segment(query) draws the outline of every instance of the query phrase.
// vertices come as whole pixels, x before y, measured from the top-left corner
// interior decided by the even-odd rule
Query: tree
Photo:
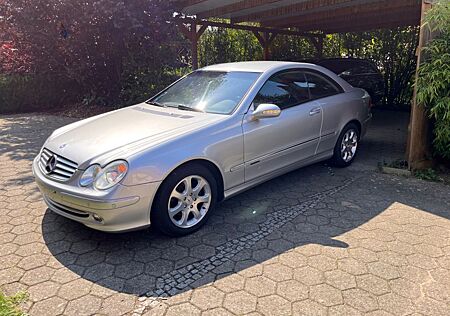
[[[160,49],[166,44],[167,39],[174,37],[175,28],[167,22],[172,15],[168,7],[169,2],[161,0],[147,0],[125,1],[102,0],[69,1],[59,0],[4,0],[1,6],[8,14],[8,18],[1,20],[9,34],[1,37],[3,42],[11,41],[20,48],[20,56],[29,56],[31,63],[30,72],[72,82],[74,88],[91,100],[102,98],[106,102],[116,101],[121,93],[124,73],[124,61],[129,58],[131,52],[146,50],[150,52]],[[11,63],[2,62],[2,68]]]
[[[420,65],[417,86],[417,96],[419,104],[423,104],[427,107],[430,117],[435,120],[434,131],[434,147],[437,153],[443,157],[450,158],[450,26],[450,3],[443,1],[431,9],[426,17],[426,27],[430,27],[430,30],[435,33],[435,36],[428,46],[424,48],[425,62]]]

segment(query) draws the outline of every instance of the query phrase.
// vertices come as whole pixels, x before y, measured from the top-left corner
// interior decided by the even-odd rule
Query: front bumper
[[[150,225],[150,212],[153,199],[161,182],[155,182],[132,186],[126,186],[119,184],[108,190],[102,191],[89,188],[84,188],[79,186],[77,180],[81,171],[76,171],[70,180],[66,182],[60,182],[47,178],[43,173],[38,165],[38,157],[33,162],[32,168],[36,183],[44,196],[44,200],[49,208],[54,212],[58,214],[81,223],[91,228],[103,231],[114,232],[126,231],[144,228]]]

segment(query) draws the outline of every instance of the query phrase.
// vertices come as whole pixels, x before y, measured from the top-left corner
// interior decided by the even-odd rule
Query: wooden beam
[[[183,0],[181,1],[175,1],[175,4],[180,8],[184,8],[198,4],[204,2],[209,1],[207,0]]]
[[[292,26],[297,28],[302,31],[315,31],[320,30],[326,33],[337,33],[345,31],[356,32],[360,31],[380,28],[393,27],[412,25],[419,25],[420,21],[420,9],[412,8],[405,10],[394,10],[391,12],[386,12],[382,13],[383,19],[378,18],[372,14],[364,14],[360,15],[356,18],[352,18],[351,16],[344,16],[337,18],[324,21],[306,22],[300,22],[297,24],[293,23]],[[404,14],[404,17],[399,18],[399,14]]]
[[[263,32],[276,33],[282,35],[287,35],[298,36],[307,38],[311,38],[325,37],[325,35],[320,33],[313,33],[297,31],[278,28],[256,27],[258,26],[245,25],[228,23],[211,21],[205,20],[198,20],[186,18],[176,18],[176,24],[190,24],[193,20],[198,25],[204,25],[214,27],[221,27],[233,29],[244,30],[254,32],[254,31],[259,32]]]
[[[311,13],[307,15],[296,16],[287,18],[274,19],[261,23],[265,26],[283,27],[295,25],[313,23],[311,22],[321,23],[325,20],[334,20],[338,18],[357,19],[362,16],[365,18],[369,17],[373,18],[377,18],[377,21],[383,20],[383,16],[395,10],[400,12],[399,19],[405,17],[407,14],[402,14],[401,10],[406,10],[414,8],[420,13],[420,5],[417,5],[418,1],[404,0],[396,1],[386,0],[377,3],[347,7],[329,11],[316,13]]]
[[[412,15],[409,20],[405,20],[401,23],[394,17],[386,18],[382,23],[366,22],[361,22],[349,25],[331,26],[327,26],[323,31],[328,34],[358,32],[370,31],[380,29],[390,29],[399,27],[412,26],[417,26],[419,23],[420,17],[416,17]]]
[[[197,13],[197,17],[202,18],[216,17],[225,16],[231,13],[254,8],[268,4],[281,1],[279,0],[245,0],[242,1],[223,6],[203,11]]]
[[[239,16],[232,18],[232,23],[237,23],[249,21],[265,21],[267,20],[283,18],[295,16],[308,15],[314,13],[327,11],[345,7],[352,7],[361,4],[365,5],[371,3],[379,2],[381,0],[310,0],[286,6],[283,6],[259,12]]]
[[[423,49],[432,39],[432,35],[429,26],[425,25],[424,20],[425,15],[432,7],[432,1],[422,0],[421,19],[421,25],[419,37],[419,42],[417,50],[417,65],[415,77],[415,81],[412,104],[408,140],[407,148],[408,150],[406,154],[410,169],[421,169],[430,167],[431,147],[431,135],[428,116],[424,105],[417,102],[417,93],[418,71],[421,64],[424,60]]]

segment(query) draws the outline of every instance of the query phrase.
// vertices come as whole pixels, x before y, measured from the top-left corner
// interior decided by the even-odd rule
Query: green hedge
[[[78,90],[73,82],[54,76],[32,75],[11,75],[7,76],[0,76],[0,114],[5,114],[35,111],[40,111],[60,106],[66,104],[77,101],[79,97]]]

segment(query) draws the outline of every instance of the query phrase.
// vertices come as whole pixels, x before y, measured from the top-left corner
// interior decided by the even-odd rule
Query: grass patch
[[[24,292],[19,292],[16,294],[12,296],[7,296],[0,292],[0,316],[22,316],[27,315],[21,311],[19,307],[19,304],[27,299],[27,294]]]
[[[391,162],[387,162],[383,160],[383,162],[381,165],[381,166],[386,167],[400,169],[408,169],[408,162],[405,160],[398,159],[396,160]]]

